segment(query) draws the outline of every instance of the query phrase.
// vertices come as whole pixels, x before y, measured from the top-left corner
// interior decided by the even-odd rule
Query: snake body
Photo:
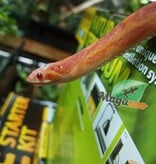
[[[52,63],[46,65],[33,71],[28,75],[27,80],[30,83],[39,85],[43,85],[57,83],[62,83],[69,82],[78,78],[98,68],[104,64],[108,61],[121,54],[141,41],[147,38],[156,36],[156,2],[153,2],[137,10],[122,21],[110,32],[106,35],[98,40],[94,43],[76,53],[71,56],[59,61]]]

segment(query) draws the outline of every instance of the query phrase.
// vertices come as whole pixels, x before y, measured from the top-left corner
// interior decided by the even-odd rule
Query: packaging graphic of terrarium
[[[154,38],[149,41],[145,41],[145,42],[126,52],[120,57],[113,60],[101,68],[98,72],[98,74],[106,90],[107,91],[101,91],[97,93],[101,101],[105,101],[110,102],[114,104],[125,125],[132,137],[139,151],[142,155],[144,160],[150,163],[155,157],[154,153],[148,153],[153,149],[154,152],[155,135],[152,133],[154,132],[155,120],[154,116],[155,114],[155,77],[155,70],[156,72],[155,63],[156,55],[155,51],[154,46],[155,39]],[[146,137],[146,142],[144,141]]]

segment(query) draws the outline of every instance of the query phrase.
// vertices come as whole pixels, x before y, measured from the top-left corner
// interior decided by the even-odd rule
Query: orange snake
[[[133,13],[118,24],[113,30],[103,37],[98,40],[94,43],[69,57],[53,63],[50,63],[46,65],[33,71],[28,75],[27,80],[28,82],[33,84],[40,85],[52,84],[69,82],[78,78],[96,69],[104,64],[108,61],[127,50],[146,38],[156,36],[156,1],[141,8]]]

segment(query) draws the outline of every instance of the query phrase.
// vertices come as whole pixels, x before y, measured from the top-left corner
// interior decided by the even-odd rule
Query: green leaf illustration
[[[140,101],[143,95],[145,90],[148,85],[149,84],[140,81],[132,80],[123,80],[116,84],[112,90],[111,95],[115,97],[119,97],[120,98],[125,99],[125,98],[129,100]]]

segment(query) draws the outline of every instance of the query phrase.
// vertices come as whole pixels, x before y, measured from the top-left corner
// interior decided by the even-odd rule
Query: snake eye
[[[38,72],[36,75],[37,79],[39,80],[43,80],[43,73],[42,72]]]

